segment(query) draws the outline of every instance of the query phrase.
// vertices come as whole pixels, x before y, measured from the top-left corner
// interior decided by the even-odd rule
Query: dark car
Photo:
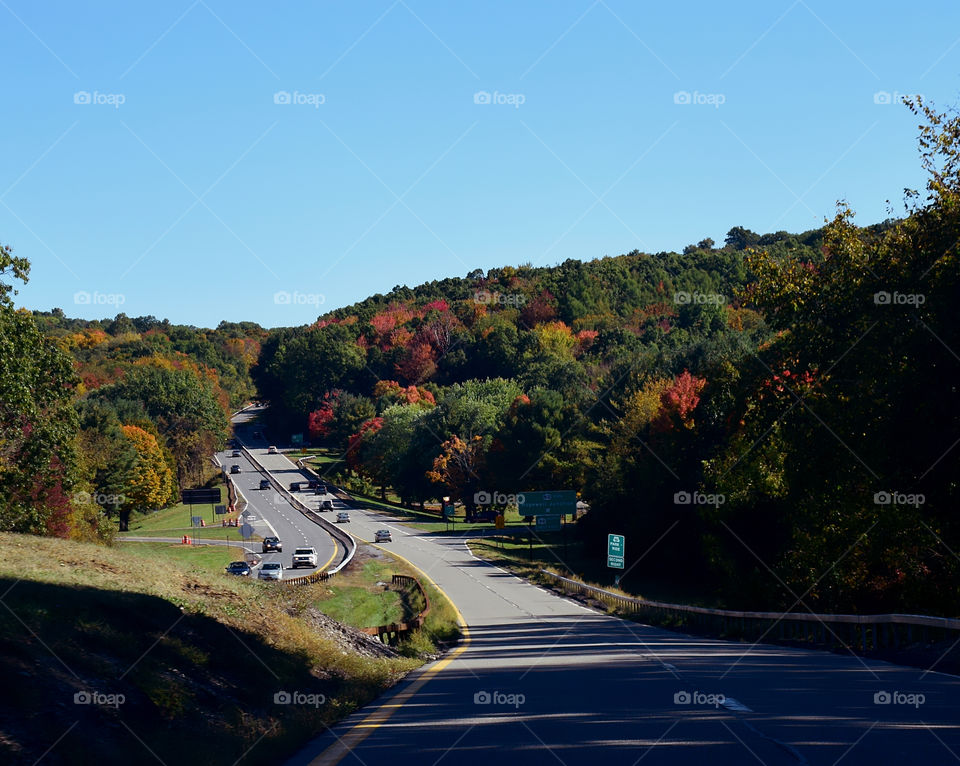
[[[325,494],[329,491],[329,487],[322,483],[318,483],[316,487],[313,488],[316,495],[321,495]]]
[[[317,489],[320,485],[320,481],[317,479],[311,479],[307,481],[306,485],[308,489]]]
[[[251,572],[250,566],[244,561],[233,561],[226,568],[226,573],[237,576],[250,576]]]
[[[239,474],[241,473],[241,469],[239,465],[237,464],[233,464],[230,469],[230,473],[233,474]]]
[[[289,488],[291,492],[295,492],[299,491],[301,486],[301,482],[291,482],[289,486]]]
[[[323,500],[325,501],[321,501],[319,508],[320,511],[333,511],[333,506],[332,501],[328,500]]]
[[[262,552],[282,552],[282,544],[278,537],[272,536],[263,539],[262,544]]]
[[[269,479],[260,479],[259,487],[261,490],[270,489],[271,483]]]

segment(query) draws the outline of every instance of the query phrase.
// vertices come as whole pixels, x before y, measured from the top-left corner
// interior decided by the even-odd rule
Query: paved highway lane
[[[263,561],[279,560],[285,569],[289,567],[295,547],[313,547],[317,549],[319,569],[326,569],[336,565],[344,554],[342,547],[333,540],[328,533],[293,507],[286,498],[274,489],[258,489],[263,475],[241,451],[240,457],[232,457],[233,451],[229,449],[217,454],[220,461],[228,469],[235,464],[240,466],[241,473],[232,475],[239,489],[248,502],[247,513],[256,534],[262,536],[278,536],[284,546],[282,552],[263,553]],[[269,462],[273,475],[286,483],[288,474],[298,474],[297,468],[281,455],[266,455],[266,446],[249,448],[258,460]],[[250,413],[244,412],[234,417],[235,431],[244,443],[254,444],[258,442],[251,433],[258,427],[250,424]],[[288,576],[307,574],[314,570],[302,568],[284,573]],[[255,544],[253,548],[259,552],[261,545]]]
[[[450,656],[410,677],[398,689],[313,742],[290,764],[401,764],[412,763],[489,764],[493,762],[533,764],[765,764],[956,763],[960,758],[960,678],[841,655],[765,645],[756,646],[687,636],[606,616],[539,588],[471,556],[462,537],[416,531],[377,511],[351,510],[350,532],[369,541],[377,528],[390,528],[395,542],[383,544],[422,568],[456,602],[469,626],[469,641]],[[887,692],[896,702],[875,705],[875,695]]]

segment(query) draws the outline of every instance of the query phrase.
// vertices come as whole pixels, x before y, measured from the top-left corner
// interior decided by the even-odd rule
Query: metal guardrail
[[[409,621],[361,629],[361,632],[379,637],[382,642],[386,644],[401,639],[414,630],[422,627],[426,617],[430,610],[430,602],[427,593],[417,578],[408,575],[394,574],[392,578],[392,585],[412,585],[420,592],[425,604],[424,609]]]
[[[774,643],[801,643],[828,649],[849,648],[865,652],[886,649],[902,649],[960,638],[960,620],[930,616],[893,614],[875,615],[820,614],[788,612],[757,612],[722,610],[652,601],[624,596],[541,569],[540,574],[552,579],[566,593],[590,594],[607,604],[631,614],[640,616],[654,624],[724,637],[737,637]]]
[[[351,562],[356,553],[357,547],[356,540],[347,532],[331,523],[291,494],[254,456],[243,443],[238,440],[243,453],[257,469],[263,475],[271,482],[271,486],[275,489],[306,517],[321,527],[344,546],[346,555],[337,566],[325,572],[318,572],[284,581],[291,584],[298,584],[302,581],[316,582],[335,575]]]

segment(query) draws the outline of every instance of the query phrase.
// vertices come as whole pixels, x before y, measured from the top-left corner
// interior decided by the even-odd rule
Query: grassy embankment
[[[235,553],[220,547],[128,543],[112,548],[48,538],[0,534],[5,557],[0,565],[0,591],[6,619],[0,621],[0,670],[8,685],[0,709],[0,763],[33,763],[53,745],[43,762],[115,764],[157,758],[168,763],[274,763],[282,760],[306,740],[380,694],[423,660],[382,651],[384,647],[333,631],[311,617],[315,610],[334,614],[354,624],[400,614],[418,606],[406,596],[376,585],[406,566],[380,555],[354,564],[343,578],[324,584],[291,588],[226,576],[221,570]],[[438,601],[429,627],[437,636],[455,635],[454,607]],[[314,704],[278,704],[273,696],[281,692],[311,693]],[[118,695],[83,705],[83,693]],[[402,648],[413,656],[424,642],[420,636]]]

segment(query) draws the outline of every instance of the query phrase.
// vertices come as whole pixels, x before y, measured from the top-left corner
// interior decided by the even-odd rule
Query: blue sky
[[[915,149],[916,119],[896,101],[897,94],[921,93],[941,107],[955,106],[960,88],[960,8],[954,0],[927,2],[921,15],[893,2],[755,1],[671,5],[604,0],[461,3],[410,0],[345,3],[317,2],[47,2],[0,0],[6,66],[0,80],[7,111],[0,127],[0,240],[33,262],[31,280],[16,299],[21,306],[47,310],[59,305],[69,316],[155,315],[179,323],[214,326],[222,319],[275,326],[311,323],[319,313],[392,288],[522,261],[543,265],[639,250],[673,250],[740,225],[759,231],[814,229],[846,198],[863,225],[887,218],[887,199],[901,212],[902,189],[924,184]]]

